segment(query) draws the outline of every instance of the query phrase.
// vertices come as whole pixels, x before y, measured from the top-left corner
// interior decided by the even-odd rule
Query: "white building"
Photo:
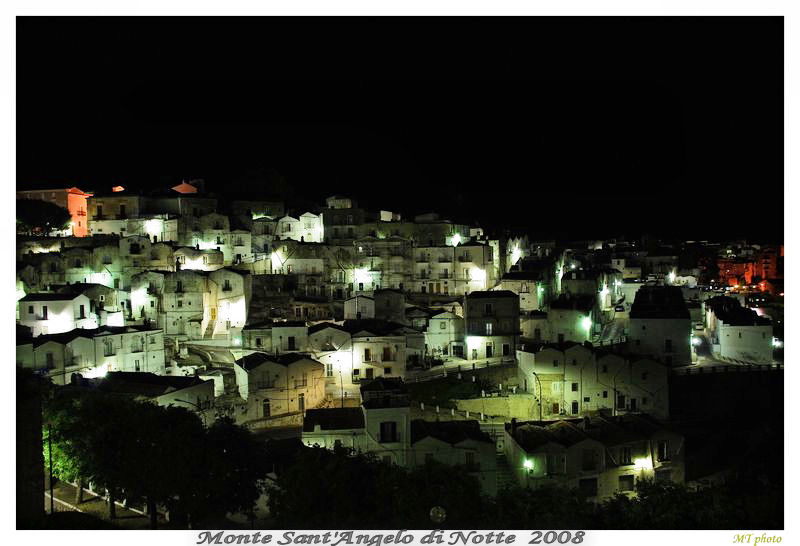
[[[561,344],[541,345],[518,351],[519,382],[524,389],[534,393],[535,412],[541,410],[542,419],[556,419],[566,416],[581,417],[602,411],[614,415],[643,412],[664,419],[669,418],[669,371],[668,367],[651,359],[625,356],[611,352],[595,350],[579,344],[568,342]]]
[[[373,298],[365,295],[357,295],[344,301],[344,320],[353,319],[368,319],[375,318],[375,302]]]
[[[430,318],[425,334],[425,343],[428,353],[432,356],[439,356],[446,357],[450,356],[464,358],[464,348],[465,338],[464,319],[448,311],[446,311],[435,315]]]
[[[772,362],[773,347],[772,342],[773,333],[771,320],[766,317],[761,317],[753,310],[741,306],[737,300],[724,296],[717,296],[702,302],[705,310],[705,319],[715,352],[722,358],[759,364],[768,364]]]
[[[98,326],[96,314],[92,313],[89,298],[83,294],[63,294],[31,293],[18,300],[19,308],[19,324],[30,328],[34,336],[45,334],[54,334],[68,332],[76,328],[94,328]]]
[[[679,287],[669,286],[644,286],[637,291],[635,300],[630,311],[628,342],[632,351],[638,354],[649,356],[669,366],[681,366],[691,364],[691,318]]]
[[[316,407],[325,397],[324,368],[323,364],[302,354],[296,353],[277,355],[260,352],[254,352],[237,360],[234,368],[240,397],[248,402],[247,420],[268,418],[293,413],[304,413],[306,409]]]
[[[329,449],[348,448],[358,452],[371,454],[388,463],[410,468],[427,464],[433,461],[445,464],[465,466],[470,473],[477,477],[485,493],[494,494],[497,488],[496,453],[494,441],[485,433],[481,431],[477,421],[428,422],[410,419],[408,396],[402,381],[378,379],[362,386],[360,407],[327,408],[307,411],[303,426],[302,441],[309,446],[317,445]]]

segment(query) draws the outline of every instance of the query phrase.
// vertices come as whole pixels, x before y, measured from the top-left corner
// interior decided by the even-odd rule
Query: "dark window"
[[[603,391],[603,398],[608,398],[608,391]]]
[[[397,423],[393,421],[389,422],[384,422],[380,423],[380,433],[379,440],[381,443],[394,442],[398,442],[397,427]]]
[[[621,447],[620,450],[620,465],[628,465],[632,464],[631,449],[630,447]]]
[[[577,415],[579,412],[579,405],[578,401],[573,401],[571,406],[572,412],[573,415]]]
[[[668,482],[672,482],[671,475],[671,470],[667,469],[661,470],[656,470],[655,475],[655,481],[659,483]]]
[[[669,442],[665,440],[658,442],[657,455],[657,461],[666,461],[670,460]]]
[[[257,348],[262,346],[262,339],[259,337],[258,336],[255,340]]]
[[[573,382],[571,385],[571,388],[572,392],[577,392],[578,390],[578,383]]]
[[[619,476],[619,491],[634,491],[634,475],[625,475],[623,476]]]

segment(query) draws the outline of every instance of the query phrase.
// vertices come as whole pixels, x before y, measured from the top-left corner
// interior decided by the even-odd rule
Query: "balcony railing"
[[[454,277],[448,273],[440,273],[439,275],[439,279],[451,279]]]
[[[472,262],[472,261],[471,257],[467,256],[459,256],[458,259],[458,261],[463,263],[468,262]]]
[[[450,263],[452,260],[450,258],[446,257],[439,257],[438,260],[439,263]]]

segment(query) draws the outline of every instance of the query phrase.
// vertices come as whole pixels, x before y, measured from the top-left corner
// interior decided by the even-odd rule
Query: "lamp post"
[[[538,376],[535,371],[530,372],[533,374],[539,387],[538,390],[538,396],[539,416],[539,421],[542,421],[542,389],[541,382]]]

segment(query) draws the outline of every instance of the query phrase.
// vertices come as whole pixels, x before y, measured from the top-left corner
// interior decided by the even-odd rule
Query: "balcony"
[[[441,255],[438,259],[438,263],[451,263],[452,260],[448,257],[441,257]]]
[[[464,263],[472,262],[472,260],[470,256],[460,256],[457,258],[459,262]]]
[[[416,258],[416,262],[419,263],[426,263],[429,261],[429,257],[427,256],[421,255]]]
[[[440,273],[438,277],[440,279],[452,279],[453,277],[451,274],[447,273]]]

